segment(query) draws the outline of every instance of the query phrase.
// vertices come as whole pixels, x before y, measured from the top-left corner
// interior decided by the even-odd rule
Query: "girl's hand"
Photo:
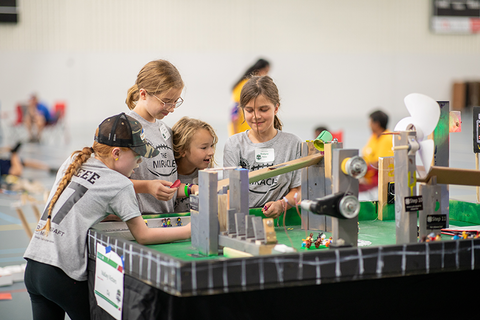
[[[199,186],[195,184],[193,186],[192,184],[191,191],[192,189],[192,194],[195,195],[199,190]]]
[[[266,203],[262,211],[266,217],[271,218],[277,218],[283,213],[284,209],[284,204],[283,200],[277,200],[279,201],[275,201]]]
[[[172,182],[161,180],[150,180],[149,187],[149,194],[153,195],[157,200],[166,201],[171,200],[173,197],[178,188],[169,188],[172,184]]]

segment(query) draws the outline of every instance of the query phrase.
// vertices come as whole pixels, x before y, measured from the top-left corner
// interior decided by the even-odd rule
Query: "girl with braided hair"
[[[114,214],[125,222],[138,243],[143,244],[161,243],[190,238],[190,225],[173,228],[148,228],[141,216],[133,185],[129,177],[138,166],[142,159],[156,156],[159,152],[145,140],[143,129],[139,122],[123,113],[105,119],[96,130],[94,145],[75,152],[64,163],[57,174],[56,180],[48,199],[46,207],[24,256],[28,260],[25,272],[25,283],[31,299],[34,319],[64,319],[66,311],[72,320],[79,319],[90,319],[87,277],[87,257],[86,236],[89,228],[109,215]]]

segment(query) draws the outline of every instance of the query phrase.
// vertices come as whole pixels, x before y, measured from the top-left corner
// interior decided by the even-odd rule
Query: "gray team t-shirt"
[[[277,135],[272,139],[266,142],[260,143],[253,143],[248,137],[249,129],[245,132],[239,133],[232,136],[228,139],[225,145],[223,163],[224,167],[238,166],[253,171],[300,158],[301,144],[301,140],[295,135],[277,130]],[[301,184],[301,174],[299,170],[291,172],[249,184],[249,207],[251,208],[264,206],[267,202],[279,200],[288,193],[291,188],[299,187]]]
[[[175,212],[190,212],[190,198],[186,198],[186,197],[181,198],[177,197],[175,204]],[[183,183],[195,184],[198,185],[198,169],[196,169],[192,174],[188,175],[178,175],[178,179]]]
[[[139,166],[131,176],[131,180],[163,180],[173,182],[177,179],[177,167],[173,151],[172,129],[163,122],[158,119],[153,123],[147,121],[133,111],[126,113],[140,122],[143,127],[147,141],[153,145],[160,153],[156,157],[150,158],[143,158]],[[141,193],[137,197],[142,214],[159,213],[165,213],[174,212],[174,206],[176,198],[176,193],[170,201],[163,201],[157,200],[153,195]]]
[[[138,206],[132,182],[127,177],[116,171],[110,169],[101,161],[91,156],[82,166],[77,174],[73,176],[71,181],[62,193],[55,204],[52,212],[51,227],[49,234],[45,237],[45,230],[35,232],[23,257],[60,268],[71,278],[80,281],[87,281],[87,263],[88,259],[86,242],[88,229],[104,218],[109,214],[114,214],[126,221],[141,215]],[[36,229],[42,228],[46,223],[50,201],[56,191],[66,169],[70,164],[73,158],[69,158],[64,162],[57,175],[55,183],[51,191],[43,214]]]

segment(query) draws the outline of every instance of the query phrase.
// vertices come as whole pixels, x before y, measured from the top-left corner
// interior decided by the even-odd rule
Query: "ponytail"
[[[134,84],[128,91],[126,101],[125,101],[129,109],[132,110],[135,108],[136,103],[139,99],[139,95],[138,88],[137,84]]]
[[[274,128],[279,130],[283,130],[282,129],[283,124],[282,123],[277,115],[275,115],[274,118]]]
[[[73,152],[71,156],[77,155],[76,157],[66,170],[64,175],[58,186],[56,191],[52,198],[48,207],[48,212],[47,221],[45,225],[41,228],[35,231],[40,231],[45,230],[45,234],[47,237],[51,227],[51,214],[54,206],[56,202],[64,190],[71,180],[72,176],[77,173],[80,168],[91,156],[95,149],[91,147],[84,147],[84,149]]]

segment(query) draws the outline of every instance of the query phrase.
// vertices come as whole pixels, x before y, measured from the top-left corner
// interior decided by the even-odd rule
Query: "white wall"
[[[293,131],[303,139],[310,139],[315,124],[327,124],[332,130],[343,129],[348,132],[348,121],[363,121],[366,127],[368,112],[380,106],[392,116],[391,127],[400,118],[407,115],[403,102],[404,96],[412,92],[424,93],[437,100],[451,100],[451,81],[480,78],[480,35],[436,35],[429,32],[430,0],[296,0],[207,0],[200,1],[186,0],[20,0],[20,24],[0,24],[0,101],[2,110],[12,110],[17,102],[26,100],[31,92],[37,92],[42,100],[50,104],[57,100],[66,100],[68,104],[68,119],[72,128],[94,128],[103,118],[126,109],[124,102],[127,90],[134,82],[138,72],[147,61],[161,58],[169,60],[178,67],[186,84],[184,105],[164,120],[171,125],[183,115],[200,118],[211,123],[222,137],[226,135],[229,114],[231,86],[250,64],[261,56],[272,62],[271,75],[278,85],[282,99],[281,119],[285,122],[285,131]],[[350,147],[361,147],[367,138],[365,133],[360,137],[352,133]]]

